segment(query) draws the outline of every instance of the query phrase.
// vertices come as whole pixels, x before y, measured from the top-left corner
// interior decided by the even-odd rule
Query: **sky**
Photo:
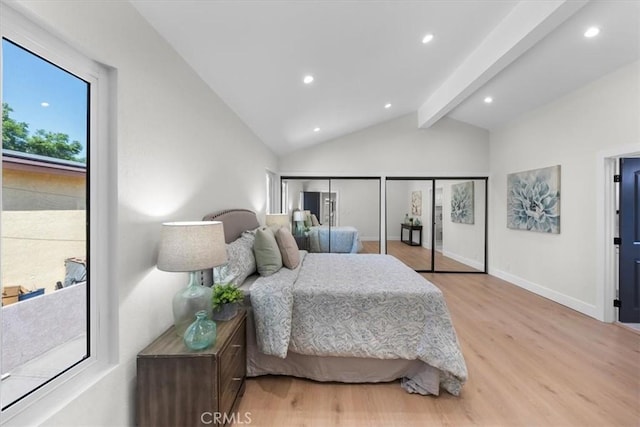
[[[87,133],[87,100],[89,87],[86,82],[4,39],[2,39],[2,103],[8,103],[13,110],[9,116],[16,121],[28,123],[29,135],[40,129],[51,132],[68,134],[70,142],[78,140],[86,149]],[[85,157],[87,151],[83,150],[77,157]]]

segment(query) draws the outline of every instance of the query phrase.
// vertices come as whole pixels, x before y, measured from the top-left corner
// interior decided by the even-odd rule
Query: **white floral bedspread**
[[[251,303],[253,308],[259,349],[264,353],[284,358],[289,350],[301,354],[323,356],[343,356],[388,359],[419,359],[441,371],[441,387],[457,396],[467,377],[466,365],[441,290],[395,258],[388,255],[307,253],[297,270],[283,269],[274,275],[256,280],[251,289]]]

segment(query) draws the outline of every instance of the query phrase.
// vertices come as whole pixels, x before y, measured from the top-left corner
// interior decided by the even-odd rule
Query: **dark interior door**
[[[313,214],[315,214],[317,218],[321,218],[320,211],[320,192],[304,192],[303,197],[303,206],[305,210],[309,210]]]
[[[621,242],[619,246],[619,298],[620,302],[619,315],[619,321],[629,323],[640,323],[640,158],[625,158],[620,160],[621,182],[620,188],[619,225]]]

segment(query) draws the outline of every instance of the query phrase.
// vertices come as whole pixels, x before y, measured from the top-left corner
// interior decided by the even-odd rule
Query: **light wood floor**
[[[237,410],[240,414],[249,413],[252,426],[302,426],[313,427],[342,426],[519,426],[640,426],[640,335],[619,326],[600,322],[488,275],[422,274],[443,290],[470,374],[459,398],[444,393],[438,397],[407,394],[397,382],[360,385],[316,382],[302,379],[270,376],[248,379],[246,391]]]
[[[398,240],[387,240],[387,253],[396,257],[401,260],[412,269],[417,270],[431,270],[431,250],[420,246],[411,246]],[[442,271],[480,271],[475,268],[459,262],[451,258],[444,256],[441,251],[435,251],[435,270]],[[375,241],[363,241],[363,248],[361,253],[379,253],[379,242]]]

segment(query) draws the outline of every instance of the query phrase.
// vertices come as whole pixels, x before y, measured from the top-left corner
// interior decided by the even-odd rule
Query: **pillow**
[[[259,227],[254,229],[244,231],[241,233],[241,237],[243,236],[247,236],[253,238],[255,238],[255,235]]]
[[[226,245],[228,260],[227,264],[214,269],[214,277],[215,283],[231,283],[237,286],[241,285],[247,277],[256,271],[256,261],[253,250],[255,236],[250,233],[242,233],[240,237],[234,241]]]
[[[272,230],[267,227],[263,227],[258,229],[255,235],[255,240],[253,249],[255,256],[258,273],[262,276],[268,276],[273,274],[283,267],[282,257],[276,240]]]
[[[274,236],[275,236],[278,230],[282,227],[284,227],[283,225],[277,224],[272,224],[265,226],[268,227],[273,232]]]
[[[297,267],[300,261],[299,250],[295,239],[291,233],[287,228],[283,227],[278,229],[275,236],[282,258],[283,265],[289,269],[293,269]]]
[[[312,214],[311,217],[312,226],[319,226],[320,224],[315,214]]]

